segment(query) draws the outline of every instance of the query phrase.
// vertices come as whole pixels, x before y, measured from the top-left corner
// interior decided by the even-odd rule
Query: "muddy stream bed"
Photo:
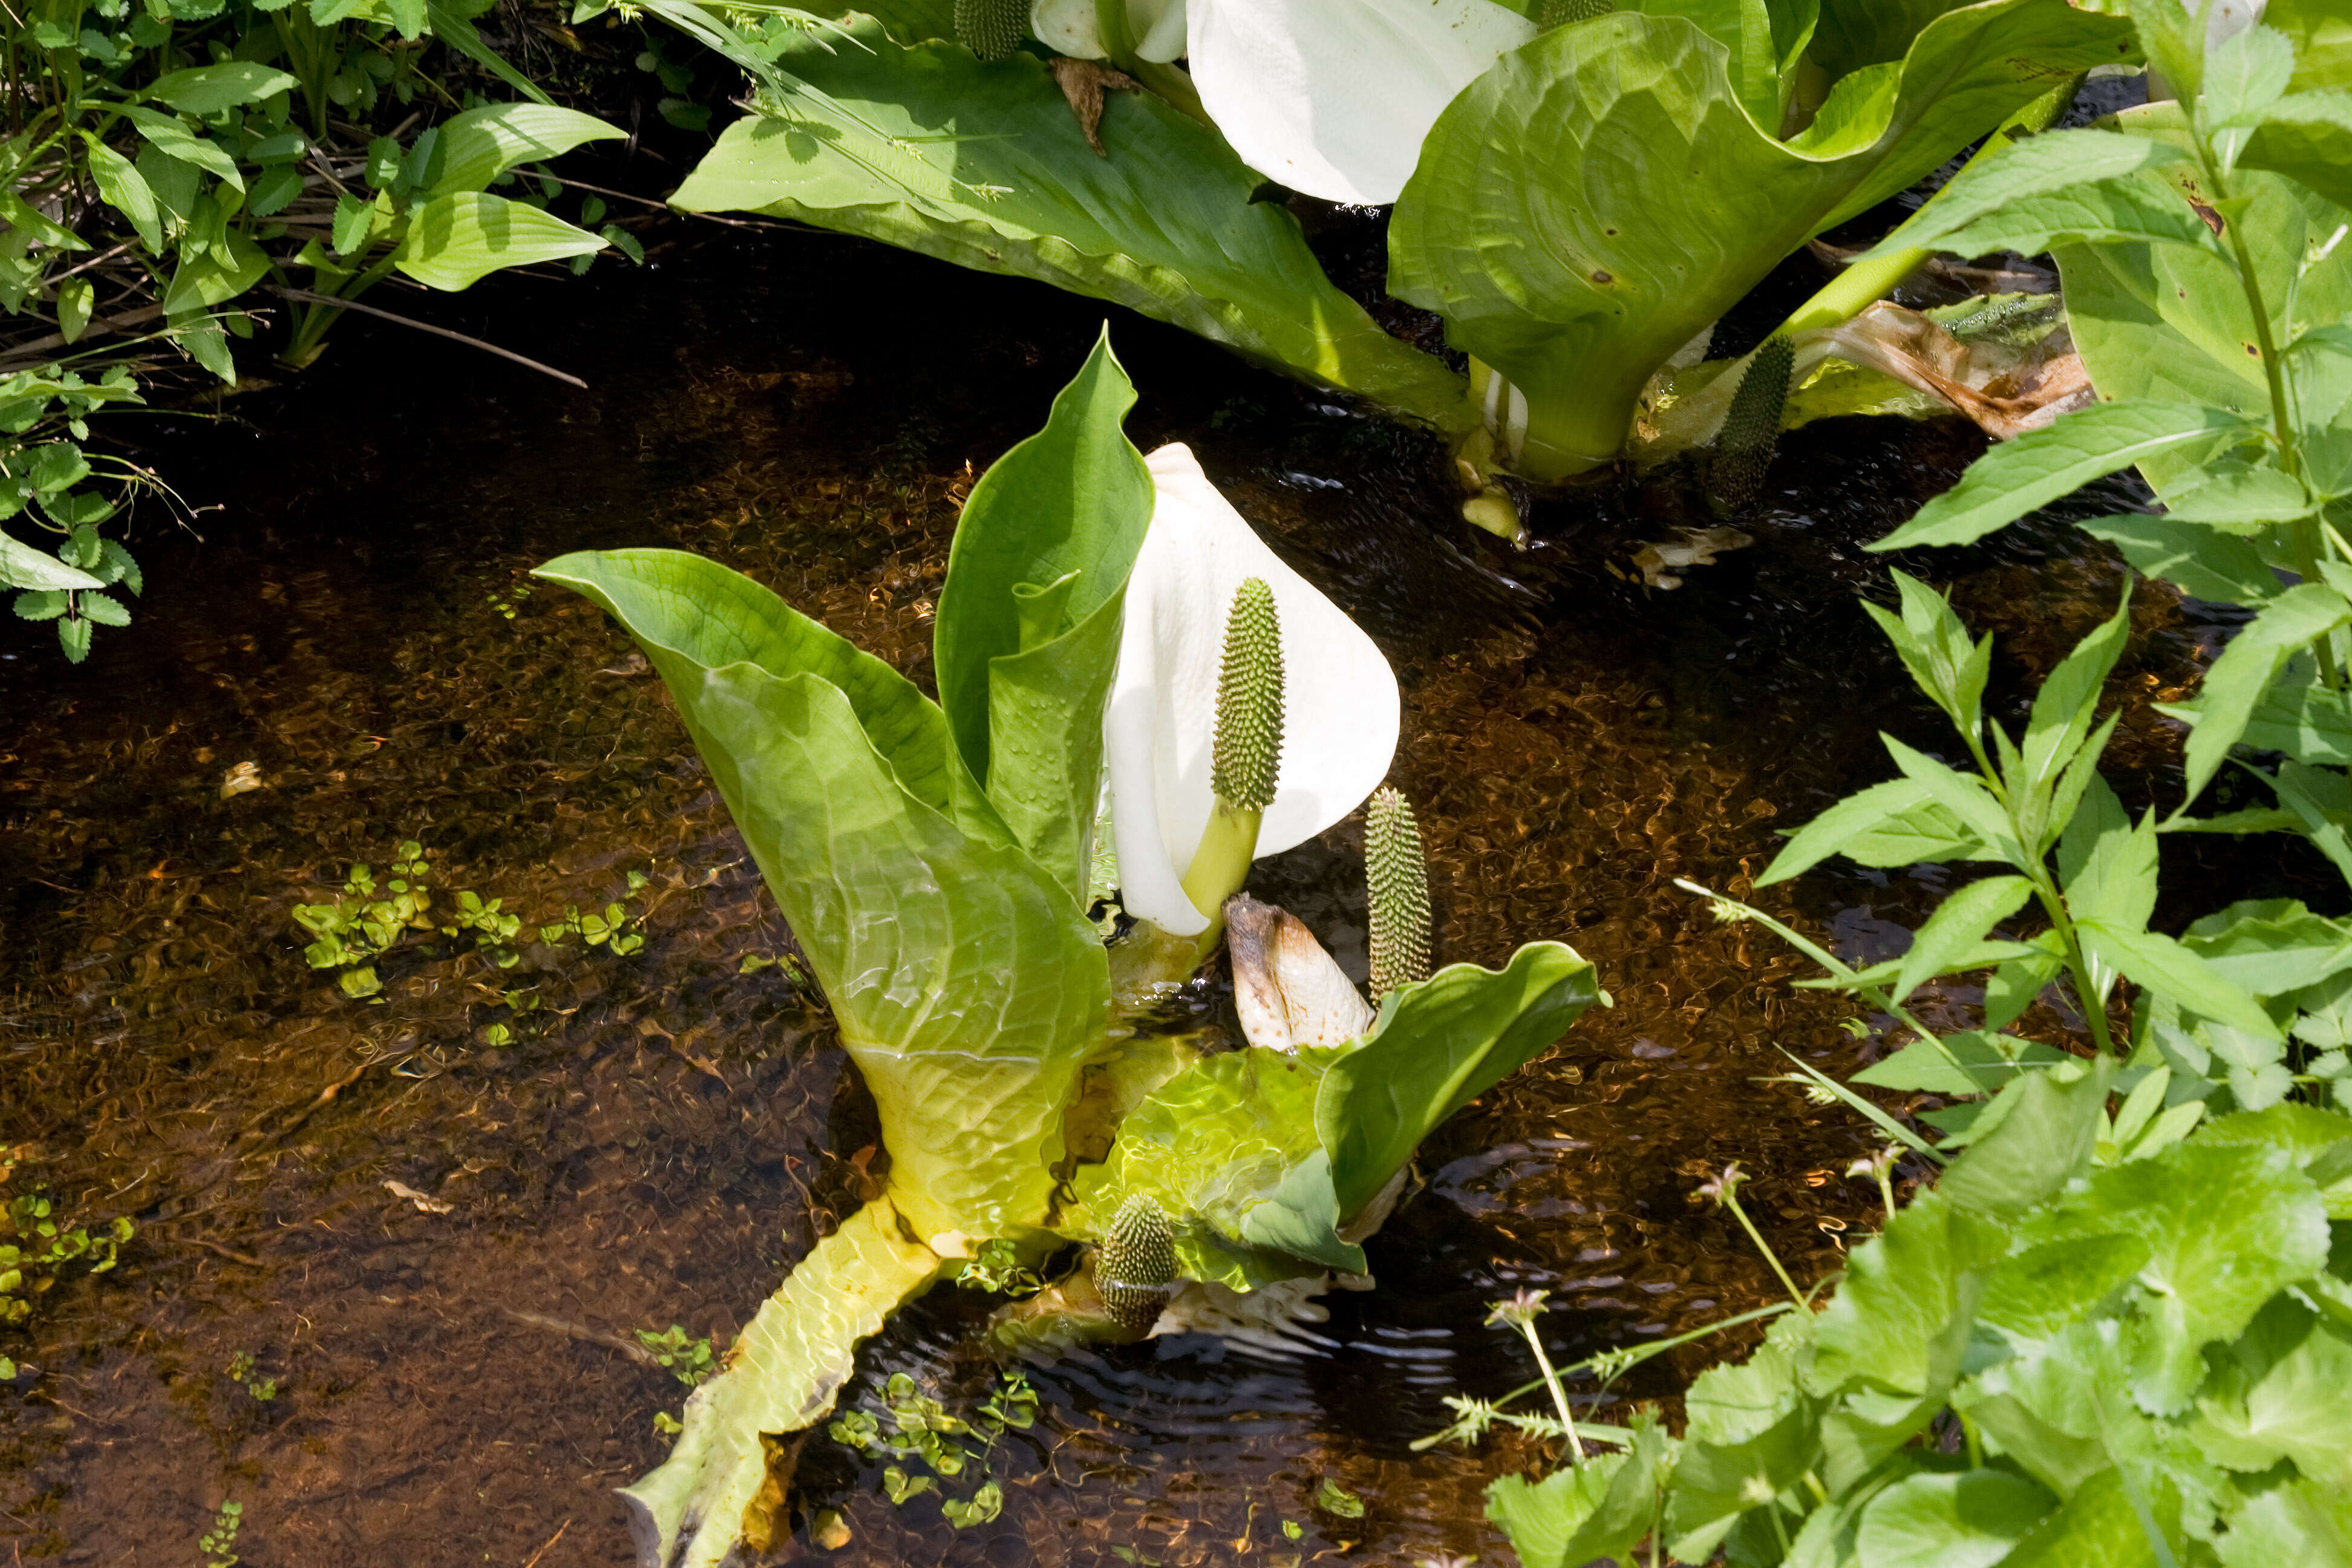
[[[562,1567],[631,1561],[616,1487],[658,1463],[681,1386],[629,1350],[640,1327],[727,1337],[870,1181],[875,1121],[824,1014],[774,964],[790,940],[655,678],[601,613],[523,574],[572,548],[672,544],[736,565],[928,685],[929,611],[969,478],[1039,423],[1104,317],[1087,302],[824,236],[760,234],[676,248],[644,273],[485,285],[439,316],[584,376],[582,393],[460,348],[355,318],[299,384],[230,399],[218,423],[160,418],[149,450],[205,513],[201,544],[151,513],[136,541],[149,580],[136,625],[69,669],[38,626],[0,626],[0,1134],[8,1194],[44,1190],[70,1219],[135,1221],[117,1269],[67,1272],[22,1330],[0,1329],[0,1547],[9,1563],[191,1563],[222,1500],[240,1502],[245,1564]],[[1842,420],[1788,438],[1741,550],[1659,592],[1630,564],[1641,542],[1710,519],[1671,482],[1549,500],[1519,555],[1460,526],[1441,449],[1121,313],[1114,335],[1142,395],[1129,431],[1142,447],[1182,438],[1278,550],[1362,621],[1398,668],[1406,715],[1392,779],[1415,799],[1433,850],[1440,959],[1498,963],[1518,942],[1558,936],[1591,959],[1616,1001],[1424,1145],[1422,1186],[1369,1247],[1380,1289],[1334,1296],[1320,1345],[1276,1357],[1185,1337],[1030,1368],[1042,1415],[989,1452],[1002,1516],[957,1531],[929,1495],[893,1507],[871,1462],[818,1436],[803,1453],[788,1558],[860,1563],[1203,1563],[1507,1556],[1481,1515],[1480,1487],[1534,1456],[1510,1441],[1414,1453],[1454,1391],[1496,1394],[1532,1376],[1532,1358],[1486,1308],[1522,1286],[1554,1293],[1542,1330],[1556,1362],[1683,1332],[1773,1299],[1769,1269],[1696,1186],[1735,1159],[1766,1236],[1801,1281],[1831,1272],[1875,1199],[1844,1167],[1874,1146],[1856,1117],[1772,1082],[1787,1051],[1839,1074],[1882,1052],[1767,934],[1717,926],[1675,877],[1745,893],[1782,831],[1887,769],[1875,731],[1949,746],[1854,601],[1889,588],[1863,550],[1979,449],[1966,426]],[[2120,568],[2048,520],[1916,563],[2003,639],[1994,697],[2013,718],[2040,674],[2113,605]],[[418,840],[437,908],[467,889],[523,918],[514,969],[419,934],[377,962],[381,995],[356,1000],[306,963],[292,913]],[[2114,689],[2131,709],[2108,768],[2129,800],[2170,789],[2178,737],[2144,705],[2181,691],[2220,630],[2153,586]],[[969,1332],[986,1304],[937,1291],[868,1348],[844,1403],[877,1407],[893,1373],[961,1409],[994,1383]],[[1828,868],[1760,899],[1856,957],[1895,952],[1948,879]],[[1263,868],[1255,884],[1361,964],[1360,817]],[[1677,1391],[1753,1330],[1650,1360],[1584,1407],[1602,1421]],[[535,939],[541,927],[619,902],[636,952]],[[2271,890],[2261,876],[2207,849],[2194,908]],[[822,1551],[808,1521],[837,1509],[849,1541]],[[1360,1518],[1318,1505],[1328,1481],[1363,1501]]]

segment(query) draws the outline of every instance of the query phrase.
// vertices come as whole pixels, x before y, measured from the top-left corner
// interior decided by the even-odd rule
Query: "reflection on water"
[[[485,331],[487,300],[576,313],[496,322],[491,336],[586,375],[584,395],[356,321],[300,388],[229,405],[252,422],[172,438],[163,456],[198,497],[232,500],[201,548],[150,532],[141,624],[68,672],[31,627],[0,634],[0,1144],[35,1144],[36,1173],[77,1211],[141,1219],[123,1268],[59,1288],[7,1351],[30,1367],[0,1400],[0,1534],[28,1561],[179,1561],[225,1495],[242,1500],[247,1563],[622,1563],[628,1553],[611,1489],[656,1462],[675,1383],[625,1352],[637,1326],[729,1334],[815,1234],[858,1201],[875,1130],[824,1018],[772,964],[789,941],[655,682],[618,632],[579,600],[523,588],[529,565],[571,548],[662,542],[712,553],[927,681],[929,626],[957,501],[971,475],[1037,423],[1100,321],[1084,302],[813,236],[705,252],[558,296],[517,280],[467,295],[452,324]],[[1801,1279],[1831,1270],[1870,1195],[1839,1173],[1868,1143],[1853,1119],[1769,1082],[1787,1050],[1840,1070],[1861,1059],[1834,1000],[1787,987],[1801,966],[1755,932],[1716,926],[1672,879],[1746,890],[1782,830],[1883,769],[1875,731],[1937,739],[1852,600],[1884,581],[1859,548],[1968,460],[1977,438],[1951,428],[1819,427],[1787,445],[1749,548],[1660,595],[1629,572],[1638,543],[1698,514],[1670,479],[1547,502],[1526,555],[1464,535],[1433,443],[1340,412],[1173,335],[1121,321],[1140,444],[1186,438],[1280,549],[1361,618],[1398,664],[1409,710],[1397,770],[1433,847],[1442,958],[1496,962],[1521,940],[1561,936],[1597,963],[1617,1005],[1440,1132],[1423,1153],[1423,1187],[1369,1247],[1381,1289],[1331,1297],[1321,1350],[1276,1361],[1196,1338],[1084,1354],[1031,1372],[1043,1417],[995,1447],[1003,1516],[957,1533],[927,1497],[893,1509],[871,1464],[819,1437],[804,1452],[805,1507],[844,1510],[854,1563],[1276,1563],[1356,1543],[1374,1561],[1497,1551],[1477,1489],[1524,1451],[1412,1453],[1454,1389],[1498,1394],[1532,1374],[1524,1346],[1483,1324],[1486,1302],[1524,1284],[1555,1293],[1545,1332],[1559,1361],[1675,1334],[1769,1299],[1770,1275],[1695,1186],[1736,1158],[1766,1234]],[[410,837],[425,844],[435,889],[500,898],[527,922],[515,969],[421,936],[381,963],[382,999],[355,1002],[305,965],[289,913]],[[1963,559],[1962,605],[2014,637],[2001,701],[2113,602],[2114,568],[2049,529]],[[956,1406],[993,1383],[965,1335],[980,1307],[940,1293],[871,1349],[849,1399],[876,1408],[894,1371]],[[1874,955],[1946,885],[1937,873],[1821,875],[1764,901]],[[1359,823],[1267,867],[1258,884],[1348,951],[1362,940]],[[2177,689],[2214,629],[2151,597],[2126,683],[2143,696]],[[528,938],[541,924],[620,900],[646,943],[626,958]],[[1587,1407],[1673,1396],[1714,1347],[1649,1362]],[[2158,778],[2170,742],[2146,717],[2127,726],[2125,761]],[[267,1402],[226,1372],[240,1352],[280,1386]],[[1364,1503],[1360,1518],[1318,1504],[1327,1480]],[[223,778],[249,762],[265,787],[223,796]]]

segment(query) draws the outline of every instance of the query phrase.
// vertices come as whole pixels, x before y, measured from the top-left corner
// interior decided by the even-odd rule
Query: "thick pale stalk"
[[[889,1315],[941,1277],[947,1261],[906,1234],[895,1207],[885,1198],[860,1209],[816,1246],[762,1306],[728,1353],[726,1369],[688,1398],[680,1434],[666,1463],[619,1493],[628,1509],[641,1568],[716,1568],[744,1541],[763,1554],[772,1543],[774,1500],[765,1499],[768,1458],[761,1437],[806,1429],[829,1414],[853,1367],[856,1343],[879,1331]]]
[[[1262,814],[1256,810],[1234,805],[1219,795],[1192,860],[1182,879],[1183,892],[1211,922],[1205,940],[1212,942],[1223,925],[1223,901],[1243,887],[1255,856]]]

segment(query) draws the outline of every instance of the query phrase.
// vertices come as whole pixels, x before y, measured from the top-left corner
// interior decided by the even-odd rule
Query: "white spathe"
[[[1423,142],[1445,106],[1503,53],[1534,39],[1538,29],[1528,19],[1489,0],[1188,0],[1187,45],[1190,68],[1205,110],[1245,163],[1289,187],[1329,201],[1370,205],[1395,202],[1415,168]]]
[[[1042,42],[1060,53],[1080,58],[1103,59],[1109,53],[1100,33],[1095,0],[1034,0],[1031,11],[1031,32]],[[1186,0],[1126,0],[1129,26],[1137,42],[1136,56],[1143,60],[1164,63],[1184,55],[1186,41]]]
[[[1209,924],[1181,886],[1213,807],[1211,770],[1218,679],[1226,618],[1236,589],[1250,576],[1263,578],[1273,591],[1278,613],[1285,672],[1285,731],[1274,802],[1262,816],[1258,854],[1286,850],[1339,821],[1368,797],[1388,772],[1399,735],[1401,703],[1394,674],[1377,647],[1343,612],[1276,557],[1207,479],[1188,446],[1171,443],[1146,458],[1157,492],[1153,517],[1129,582],[1118,668],[1105,720],[1107,774],[1122,905],[1175,936],[1199,935]]]

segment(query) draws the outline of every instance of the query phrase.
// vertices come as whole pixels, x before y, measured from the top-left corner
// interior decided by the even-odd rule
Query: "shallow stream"
[[[565,550],[657,542],[709,552],[928,682],[929,622],[961,489],[1043,415],[1103,320],[1088,302],[821,235],[758,233],[661,249],[646,272],[484,285],[443,317],[585,377],[583,393],[401,329],[352,319],[299,384],[228,400],[216,426],[161,419],[150,451],[205,513],[200,543],[152,515],[136,542],[149,577],[138,623],[68,669],[41,627],[0,626],[0,1143],[71,1216],[136,1220],[119,1269],[68,1276],[0,1346],[23,1365],[0,1397],[0,1539],[15,1562],[188,1563],[224,1497],[241,1501],[244,1564],[560,1567],[630,1562],[615,1488],[658,1462],[681,1386],[630,1351],[638,1327],[727,1336],[868,1181],[874,1121],[824,1014],[774,965],[789,939],[656,680],[601,614],[523,575]],[[1517,555],[1457,522],[1442,450],[1122,313],[1113,332],[1143,397],[1129,428],[1139,446],[1188,439],[1248,517],[1383,644],[1407,692],[1394,780],[1417,802],[1433,855],[1440,959],[1497,962],[1519,941],[1558,936],[1595,962],[1615,1001],[1423,1147],[1424,1184],[1370,1247],[1380,1289],[1335,1297],[1320,1345],[1282,1359],[1181,1338],[1031,1369],[1043,1415],[992,1450],[1002,1517],[957,1531],[929,1495],[893,1507],[872,1464],[818,1436],[804,1450],[788,1556],[855,1563],[1208,1563],[1505,1555],[1478,1490],[1532,1453],[1510,1442],[1414,1453],[1454,1391],[1496,1394],[1532,1376],[1532,1359],[1486,1307],[1522,1286],[1553,1292],[1545,1341],[1559,1363],[1687,1331],[1773,1299],[1771,1274],[1697,1185],[1736,1160],[1766,1236],[1801,1281],[1821,1278],[1874,1211],[1875,1190],[1843,1173],[1874,1144],[1856,1118],[1772,1081],[1787,1052],[1841,1074],[1879,1050],[1766,934],[1717,925],[1674,878],[1745,893],[1783,830],[1886,770],[1876,731],[1948,746],[1854,601],[1889,589],[1863,550],[1979,449],[1966,426],[1841,421],[1789,438],[1739,550],[1669,592],[1643,586],[1634,553],[1709,518],[1669,480],[1547,500]],[[2003,640],[1995,684],[2003,712],[2115,602],[2119,568],[2055,521],[1916,563]],[[525,920],[516,968],[414,937],[379,963],[381,996],[355,1000],[306,964],[291,913],[417,839],[440,905],[469,889]],[[2128,800],[2166,788],[2178,741],[2143,705],[2181,690],[2218,629],[2152,587],[2116,689],[2133,706],[2110,765]],[[1853,956],[1895,951],[1946,881],[1845,868],[1760,895]],[[869,1348],[847,1400],[877,1407],[892,1373],[961,1409],[995,1376],[968,1346],[977,1306],[940,1291]],[[1268,866],[1255,888],[1360,955],[1360,819]],[[1584,1405],[1602,1421],[1679,1388],[1753,1331],[1654,1359]],[[540,926],[618,901],[639,952],[529,940]],[[809,1521],[837,1509],[849,1541],[821,1551]]]

